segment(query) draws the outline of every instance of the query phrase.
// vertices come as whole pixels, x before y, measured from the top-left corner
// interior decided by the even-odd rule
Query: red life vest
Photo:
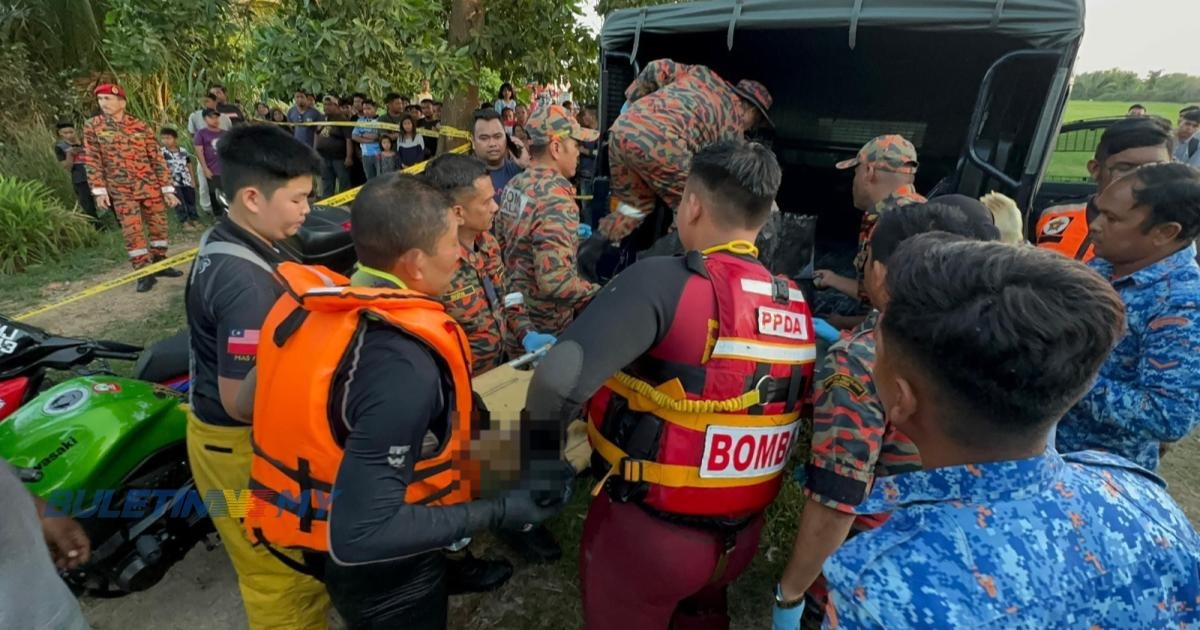
[[[757,260],[724,252],[706,256],[694,251],[688,255],[688,266],[696,274],[687,280],[672,325],[659,344],[607,382],[588,404],[589,437],[596,454],[611,466],[601,484],[614,477],[621,488],[634,489],[623,499],[639,501],[653,510],[676,515],[738,519],[758,513],[773,501],[781,485],[781,474],[798,436],[800,409],[808,403],[816,351],[812,316],[800,290],[790,280],[774,277]],[[740,243],[722,247],[734,253],[751,253],[754,247]]]

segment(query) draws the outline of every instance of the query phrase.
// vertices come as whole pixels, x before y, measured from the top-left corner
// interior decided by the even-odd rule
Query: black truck
[[[775,129],[763,131],[784,167],[784,183],[777,199],[784,212],[817,216],[816,248],[845,246],[856,238],[859,215],[851,206],[851,176],[834,168],[836,162],[853,156],[866,141],[880,134],[901,133],[917,146],[921,164],[916,184],[920,192],[961,193],[975,197],[997,190],[1016,200],[1032,229],[1033,213],[1051,200],[1038,198],[1044,171],[1057,136],[1084,23],[1084,0],[720,0],[621,10],[610,14],[601,31],[600,123],[605,130],[620,113],[626,88],[646,62],[661,58],[709,66],[730,82],[745,78],[761,81],[773,92]],[[596,197],[588,210],[593,217],[607,209],[604,159],[595,182]],[[1066,190],[1049,191],[1058,201]]]

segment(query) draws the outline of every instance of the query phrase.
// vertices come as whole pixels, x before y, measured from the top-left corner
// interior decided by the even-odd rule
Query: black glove
[[[518,531],[525,531],[557,514],[564,505],[564,501],[555,501],[547,505],[527,493],[519,493],[497,500],[499,502],[496,526],[502,529]]]
[[[577,257],[577,266],[580,274],[586,279],[592,282],[598,282],[597,265],[610,243],[602,234],[596,232],[579,246]]]

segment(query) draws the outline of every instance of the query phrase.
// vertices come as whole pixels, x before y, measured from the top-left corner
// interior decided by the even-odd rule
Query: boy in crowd
[[[84,157],[84,147],[78,136],[75,126],[69,122],[59,122],[57,126],[58,139],[54,147],[56,158],[62,168],[70,173],[75,194],[78,203],[83,212],[93,220],[93,224],[99,229],[104,224],[99,220],[97,208],[88,183]]]
[[[370,127],[353,127],[352,139],[360,148],[364,173],[367,180],[375,178],[380,172],[380,163],[378,157],[381,151],[379,142],[380,130]],[[366,98],[361,105],[362,114],[357,119],[357,123],[373,123],[377,121],[375,102]]]
[[[176,190],[176,195],[180,202],[175,208],[177,219],[185,227],[200,227],[199,218],[196,208],[196,199],[191,170],[191,155],[178,145],[178,136],[175,128],[165,127],[160,130],[161,152],[169,170]]]
[[[220,125],[222,116],[216,109],[208,109],[203,112],[205,127],[195,132],[193,136],[193,143],[197,150],[197,157],[208,188],[212,210],[214,217],[224,216],[226,210],[219,198],[221,187],[221,163],[216,144],[226,131]]]
[[[219,145],[230,204],[229,212],[204,236],[188,282],[185,303],[189,330],[191,390],[187,437],[189,464],[199,493],[247,487],[252,454],[251,414],[238,406],[239,394],[253,399],[254,386],[248,376],[258,362],[258,337],[266,316],[284,290],[273,274],[276,266],[288,258],[275,244],[298,231],[309,211],[308,197],[320,163],[314,151],[285,131],[272,125],[243,125],[232,130]],[[325,630],[330,602],[323,583],[290,568],[261,545],[251,543],[242,530],[241,519],[213,513],[212,520],[235,569],[250,630],[274,629]]]

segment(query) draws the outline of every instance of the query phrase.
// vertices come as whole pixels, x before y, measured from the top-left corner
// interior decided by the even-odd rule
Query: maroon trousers
[[[727,630],[729,626],[726,601],[726,587],[747,568],[756,553],[763,523],[762,516],[755,517],[747,526],[731,537],[716,532],[671,523],[651,515],[636,505],[613,502],[605,491],[591,502],[586,518],[580,551],[580,577],[586,630]]]

